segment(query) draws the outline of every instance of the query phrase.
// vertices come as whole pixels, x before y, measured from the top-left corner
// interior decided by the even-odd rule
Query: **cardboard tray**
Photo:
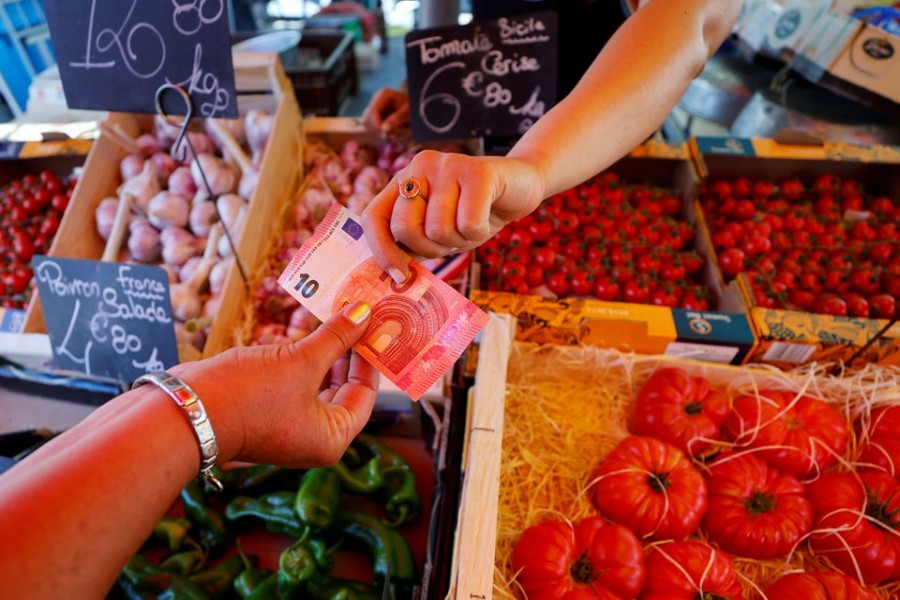
[[[585,344],[647,354],[666,354],[741,365],[756,344],[755,337],[743,310],[722,307],[720,297],[724,285],[719,270],[710,259],[706,245],[695,242],[695,247],[706,260],[699,278],[709,288],[712,310],[702,311],[675,309],[647,304],[638,304],[571,297],[557,300],[504,292],[471,291],[470,298],[485,310],[512,314],[517,319],[517,340],[558,344]],[[609,168],[622,182],[645,183],[671,188],[684,201],[682,217],[696,229],[695,201],[701,180],[686,148],[646,143]],[[479,279],[476,272],[472,278],[476,286]]]
[[[888,328],[888,320],[841,317],[790,310],[766,309],[755,306],[745,278],[739,277],[721,288],[721,305],[723,309],[747,314],[758,339],[757,345],[747,358],[749,363],[768,363],[785,369],[811,362],[832,362],[852,360],[856,363],[900,364],[900,323]],[[831,173],[841,178],[858,179],[869,192],[900,199],[900,151],[892,147],[863,147],[847,144],[827,143],[823,145],[801,146],[783,145],[769,139],[705,138],[692,139],[692,149],[699,174],[708,180],[741,177],[776,181],[794,176],[807,182],[819,174]],[[720,273],[708,226],[698,208],[699,243],[706,246],[705,253],[716,270]]]

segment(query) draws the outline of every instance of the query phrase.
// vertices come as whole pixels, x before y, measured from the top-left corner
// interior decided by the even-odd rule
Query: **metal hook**
[[[194,114],[194,105],[190,95],[182,86],[166,83],[159,87],[155,96],[155,102],[157,113],[168,125],[179,128],[179,133],[172,147],[171,156],[182,162],[186,162],[188,149],[195,156],[187,131]],[[167,91],[174,91],[181,97],[185,105],[185,113],[180,122],[166,112],[161,100]],[[180,157],[176,155],[179,149],[183,150]],[[183,142],[187,142],[187,146],[182,146]]]
[[[156,110],[159,116],[169,125],[179,128],[179,133],[171,149],[171,156],[182,163],[187,163],[190,155],[191,161],[196,162],[196,169],[199,173],[209,197],[213,197],[212,189],[188,134],[188,128],[194,115],[194,104],[191,96],[182,86],[166,83],[158,88],[155,97]],[[185,114],[180,123],[166,112],[162,104],[162,98],[167,91],[173,91],[180,95],[185,104]],[[220,213],[218,203],[213,200],[213,204],[218,219],[223,225],[223,231],[246,289],[248,285],[247,276],[237,251],[236,245],[227,226]],[[181,156],[176,155],[182,149]]]

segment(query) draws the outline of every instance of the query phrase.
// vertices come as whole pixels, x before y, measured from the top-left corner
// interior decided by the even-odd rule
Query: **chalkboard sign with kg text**
[[[55,363],[60,369],[77,371],[100,377],[107,377],[129,384],[142,374],[165,369],[177,364],[178,359],[167,273],[160,267],[36,256],[33,260],[34,276],[43,307]]]
[[[68,106],[72,108],[147,113],[157,113],[155,94],[162,84],[180,85],[192,96],[199,117],[237,118],[238,114],[230,41],[227,0],[43,0]],[[179,102],[164,101],[166,113],[184,114],[186,108]]]
[[[556,102],[557,37],[557,15],[551,11],[473,22],[467,25],[417,30],[406,35],[405,42],[413,138],[420,141],[486,136],[517,136],[522,134]]]

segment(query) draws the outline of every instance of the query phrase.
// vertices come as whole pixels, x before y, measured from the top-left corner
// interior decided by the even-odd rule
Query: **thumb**
[[[357,302],[346,307],[341,311],[333,315],[311,334],[303,340],[304,345],[314,350],[312,357],[314,361],[324,369],[329,368],[342,356],[348,352],[362,337],[367,329],[371,308],[367,303]]]

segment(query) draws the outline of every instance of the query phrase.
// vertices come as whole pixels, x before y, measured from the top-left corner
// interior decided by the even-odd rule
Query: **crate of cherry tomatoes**
[[[895,324],[900,303],[900,169],[896,163],[851,162],[835,160],[701,154],[706,177],[698,199],[702,207],[701,245],[709,245],[708,254],[719,267],[726,304],[746,308],[760,341],[750,360],[787,367],[812,361],[900,362],[900,326]]]
[[[809,365],[790,372],[757,366],[735,367],[661,356],[626,355],[610,349],[509,342],[485,330],[480,354],[495,358],[479,363],[473,393],[480,404],[474,410],[495,415],[492,422],[479,421],[469,432],[469,464],[495,462],[496,487],[466,480],[460,514],[469,517],[468,506],[497,517],[477,528],[465,523],[457,535],[455,597],[536,598],[582,597],[696,599],[896,598],[900,590],[900,537],[897,426],[900,413],[897,397],[900,369],[872,364],[834,377]],[[485,454],[488,438],[497,450]]]
[[[57,237],[48,252],[50,256],[155,265],[167,270],[180,361],[217,353],[229,345],[230,331],[241,312],[246,288],[240,271],[264,243],[269,225],[265,217],[286,201],[285,192],[300,179],[300,112],[283,72],[274,57],[234,56],[240,119],[193,119],[180,148],[174,148],[180,128],[158,116],[112,113],[101,125],[101,133],[85,163],[84,174]],[[27,311],[24,333],[46,332],[40,301],[36,294]]]
[[[23,316],[33,292],[31,260],[34,255],[46,253],[52,244],[78,181],[78,172],[85,160],[85,154],[42,156],[37,152],[33,158],[19,153],[20,158],[0,161],[0,222],[0,244],[4,257],[0,273],[0,301],[2,308]],[[22,319],[18,318],[18,327],[0,327],[0,330],[18,332]],[[41,144],[26,144],[23,148],[24,154],[28,155],[27,149]]]
[[[487,310],[513,313],[518,319],[520,339],[556,343],[584,343],[646,353],[689,355],[719,362],[740,364],[756,342],[745,314],[719,312],[718,287],[711,285],[712,266],[695,242],[693,202],[700,183],[686,150],[682,156],[655,157],[642,152],[625,158],[588,181],[545,200],[532,214],[512,223],[475,251],[480,275],[472,300]]]

